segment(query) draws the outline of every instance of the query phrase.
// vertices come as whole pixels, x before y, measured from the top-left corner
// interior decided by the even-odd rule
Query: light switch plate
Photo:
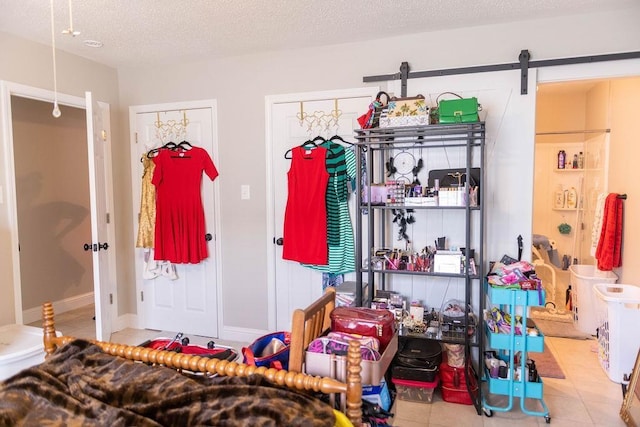
[[[241,185],[241,200],[249,200],[250,198],[250,186],[248,185]]]

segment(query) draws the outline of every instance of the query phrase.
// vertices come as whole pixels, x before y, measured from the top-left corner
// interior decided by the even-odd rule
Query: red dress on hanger
[[[154,259],[176,263],[187,263],[196,264],[208,257],[204,210],[201,198],[202,172],[206,173],[212,181],[218,176],[218,172],[206,150],[195,146],[188,150],[181,149],[175,150],[161,150],[154,159],[155,167],[152,182],[156,187],[156,214]]]
[[[283,259],[309,264],[326,265],[328,261],[326,194],[329,175],[326,169],[325,161],[327,152],[326,148],[318,147],[312,149],[295,146],[292,150],[292,159],[290,169],[287,174],[288,178],[288,197],[285,212],[283,238]]]

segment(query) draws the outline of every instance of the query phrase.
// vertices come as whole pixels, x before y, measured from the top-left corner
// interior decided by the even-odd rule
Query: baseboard
[[[60,314],[86,306],[94,303],[94,292],[89,292],[89,293],[78,295],[60,300],[52,303],[55,314]],[[34,308],[23,310],[23,324],[27,324],[35,322],[42,319],[42,307],[39,306]]]
[[[122,315],[117,317],[112,324],[112,332],[117,332],[127,328],[142,329],[139,324],[138,317],[136,314],[127,313],[129,314]]]
[[[224,325],[219,334],[219,339],[231,341],[234,341],[250,343],[260,337],[266,335],[271,331],[263,330],[259,330],[246,328],[224,327]]]
[[[223,327],[218,337],[219,339],[227,341],[234,341],[244,343],[249,343],[260,337],[269,333],[269,331],[246,328],[228,327]],[[116,318],[112,324],[112,332],[117,332],[127,328],[140,329],[145,329],[140,323],[140,317],[136,314],[124,314]]]

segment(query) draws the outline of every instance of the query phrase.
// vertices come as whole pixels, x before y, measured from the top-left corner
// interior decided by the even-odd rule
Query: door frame
[[[211,109],[213,130],[212,135],[213,139],[211,157],[219,160],[219,144],[218,140],[219,130],[217,119],[217,100],[213,99],[189,101],[142,105],[129,106],[129,124],[131,161],[137,161],[137,154],[135,148],[137,143],[136,134],[136,115],[140,114],[193,109]],[[222,334],[223,319],[222,268],[222,249],[220,203],[220,184],[215,182],[213,186],[214,219],[213,226],[214,232],[216,295],[216,316],[218,336]],[[142,325],[144,306],[138,297],[143,290],[143,285],[141,268],[136,262],[135,269],[135,278],[136,292],[135,296],[137,319],[135,323],[138,327]],[[133,230],[137,229],[137,220],[138,216],[133,214]],[[132,200],[134,212],[140,201]],[[135,247],[136,236],[132,235],[132,242]]]
[[[2,113],[4,150],[7,155],[5,161],[5,176],[7,188],[6,194],[8,218],[12,245],[11,256],[14,296],[15,324],[23,324],[22,292],[20,266],[20,256],[18,248],[19,240],[15,170],[14,145],[13,134],[11,104],[11,96],[26,98],[44,102],[52,103],[57,95],[52,91],[6,81],[0,81],[0,109]],[[113,294],[114,304],[110,304],[109,322],[112,329],[117,312],[117,290],[112,285],[116,276],[116,235],[115,231],[112,165],[110,117],[109,116],[109,104],[98,102],[103,112],[106,111],[104,126],[107,133],[107,144],[105,148],[104,167],[105,171],[106,201],[111,218],[107,226],[108,241],[112,249],[108,254],[108,283],[100,283],[100,294]],[[57,93],[58,104],[87,110],[85,98],[59,93]],[[97,317],[96,332],[101,326]],[[94,299],[96,285],[94,280]]]
[[[272,162],[273,156],[273,144],[272,107],[277,104],[307,102],[339,99],[370,96],[375,97],[376,93],[380,90],[378,86],[367,86],[367,87],[322,91],[304,92],[265,96],[265,132],[266,154],[265,158],[267,183],[266,190],[266,225],[267,235],[265,240],[267,247],[267,285],[268,323],[267,330],[274,330],[277,324],[276,305],[276,252],[274,240],[276,236],[275,230],[274,195],[275,194],[273,181],[274,173]]]

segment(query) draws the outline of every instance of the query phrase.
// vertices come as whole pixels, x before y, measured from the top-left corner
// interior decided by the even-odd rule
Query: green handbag
[[[476,97],[468,98],[462,98],[461,96],[451,92],[444,92],[438,96],[437,102],[438,106],[439,123],[445,124],[456,123],[467,123],[479,121],[479,117],[478,112],[481,108]],[[450,94],[458,97],[460,99],[439,100],[440,96],[445,94]]]

